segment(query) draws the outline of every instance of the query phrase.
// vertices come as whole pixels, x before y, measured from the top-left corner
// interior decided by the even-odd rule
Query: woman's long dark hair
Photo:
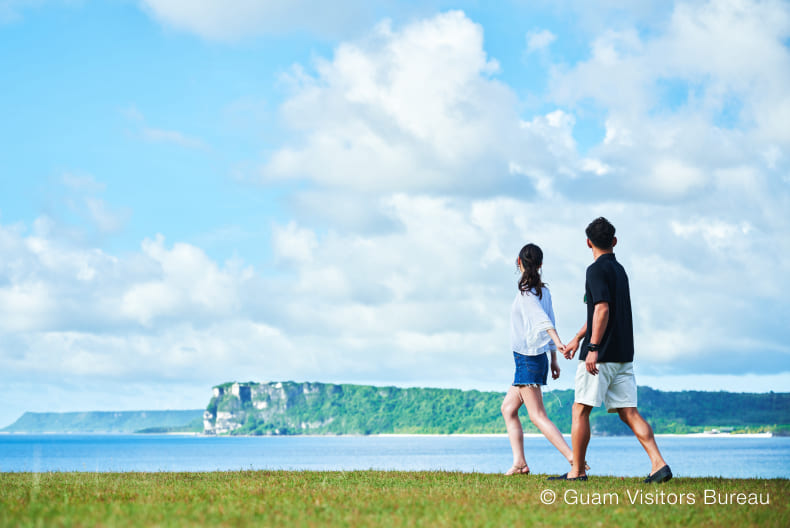
[[[524,270],[518,282],[518,287],[522,294],[528,291],[534,290],[540,300],[542,297],[542,288],[547,285],[542,282],[539,271],[542,264],[543,256],[543,251],[536,245],[531,243],[524,246],[521,250],[516,264],[518,265],[519,260]]]

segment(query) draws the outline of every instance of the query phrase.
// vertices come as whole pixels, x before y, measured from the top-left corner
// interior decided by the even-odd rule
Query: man
[[[672,473],[660,453],[651,427],[637,411],[637,389],[633,369],[634,348],[631,305],[628,279],[624,269],[616,260],[613,249],[617,242],[614,225],[601,216],[590,223],[586,230],[588,248],[592,249],[594,261],[586,271],[585,300],[587,307],[587,322],[566,346],[563,352],[566,359],[572,359],[579,347],[580,338],[584,338],[575,379],[575,397],[572,414],[572,434],[573,462],[571,471],[551,480],[587,480],[584,463],[590,438],[589,416],[592,409],[604,403],[609,412],[617,412],[622,420],[631,428],[650,458],[652,467],[646,483],[661,483],[672,479]]]

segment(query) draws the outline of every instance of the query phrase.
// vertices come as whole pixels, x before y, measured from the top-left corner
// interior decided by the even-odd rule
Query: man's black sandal
[[[578,481],[587,481],[588,479],[587,475],[581,475],[577,477],[573,478],[569,478],[567,473],[564,474],[559,476],[548,477],[548,480],[555,480]]]
[[[673,476],[670,468],[667,464],[648,477],[644,481],[644,483],[661,483],[669,481]]]

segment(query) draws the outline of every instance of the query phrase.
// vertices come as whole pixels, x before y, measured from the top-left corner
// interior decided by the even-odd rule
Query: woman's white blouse
[[[555,327],[555,318],[553,310],[550,291],[545,286],[542,290],[542,296],[540,300],[532,291],[524,293],[517,292],[511,311],[511,333],[512,351],[523,355],[535,356],[557,348],[546,331]]]

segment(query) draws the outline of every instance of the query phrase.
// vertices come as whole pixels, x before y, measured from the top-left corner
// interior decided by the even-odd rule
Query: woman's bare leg
[[[518,414],[518,412],[522,404],[522,400],[517,387],[511,386],[506,395],[501,406],[501,410],[506,426],[513,454],[513,467],[521,467],[527,465],[524,454],[523,443],[523,429]]]
[[[518,388],[522,399],[528,411],[530,420],[542,433],[565,457],[568,461],[572,463],[573,459],[572,451],[566,442],[560,431],[547,415],[544,406],[540,387],[534,386],[523,386]]]

